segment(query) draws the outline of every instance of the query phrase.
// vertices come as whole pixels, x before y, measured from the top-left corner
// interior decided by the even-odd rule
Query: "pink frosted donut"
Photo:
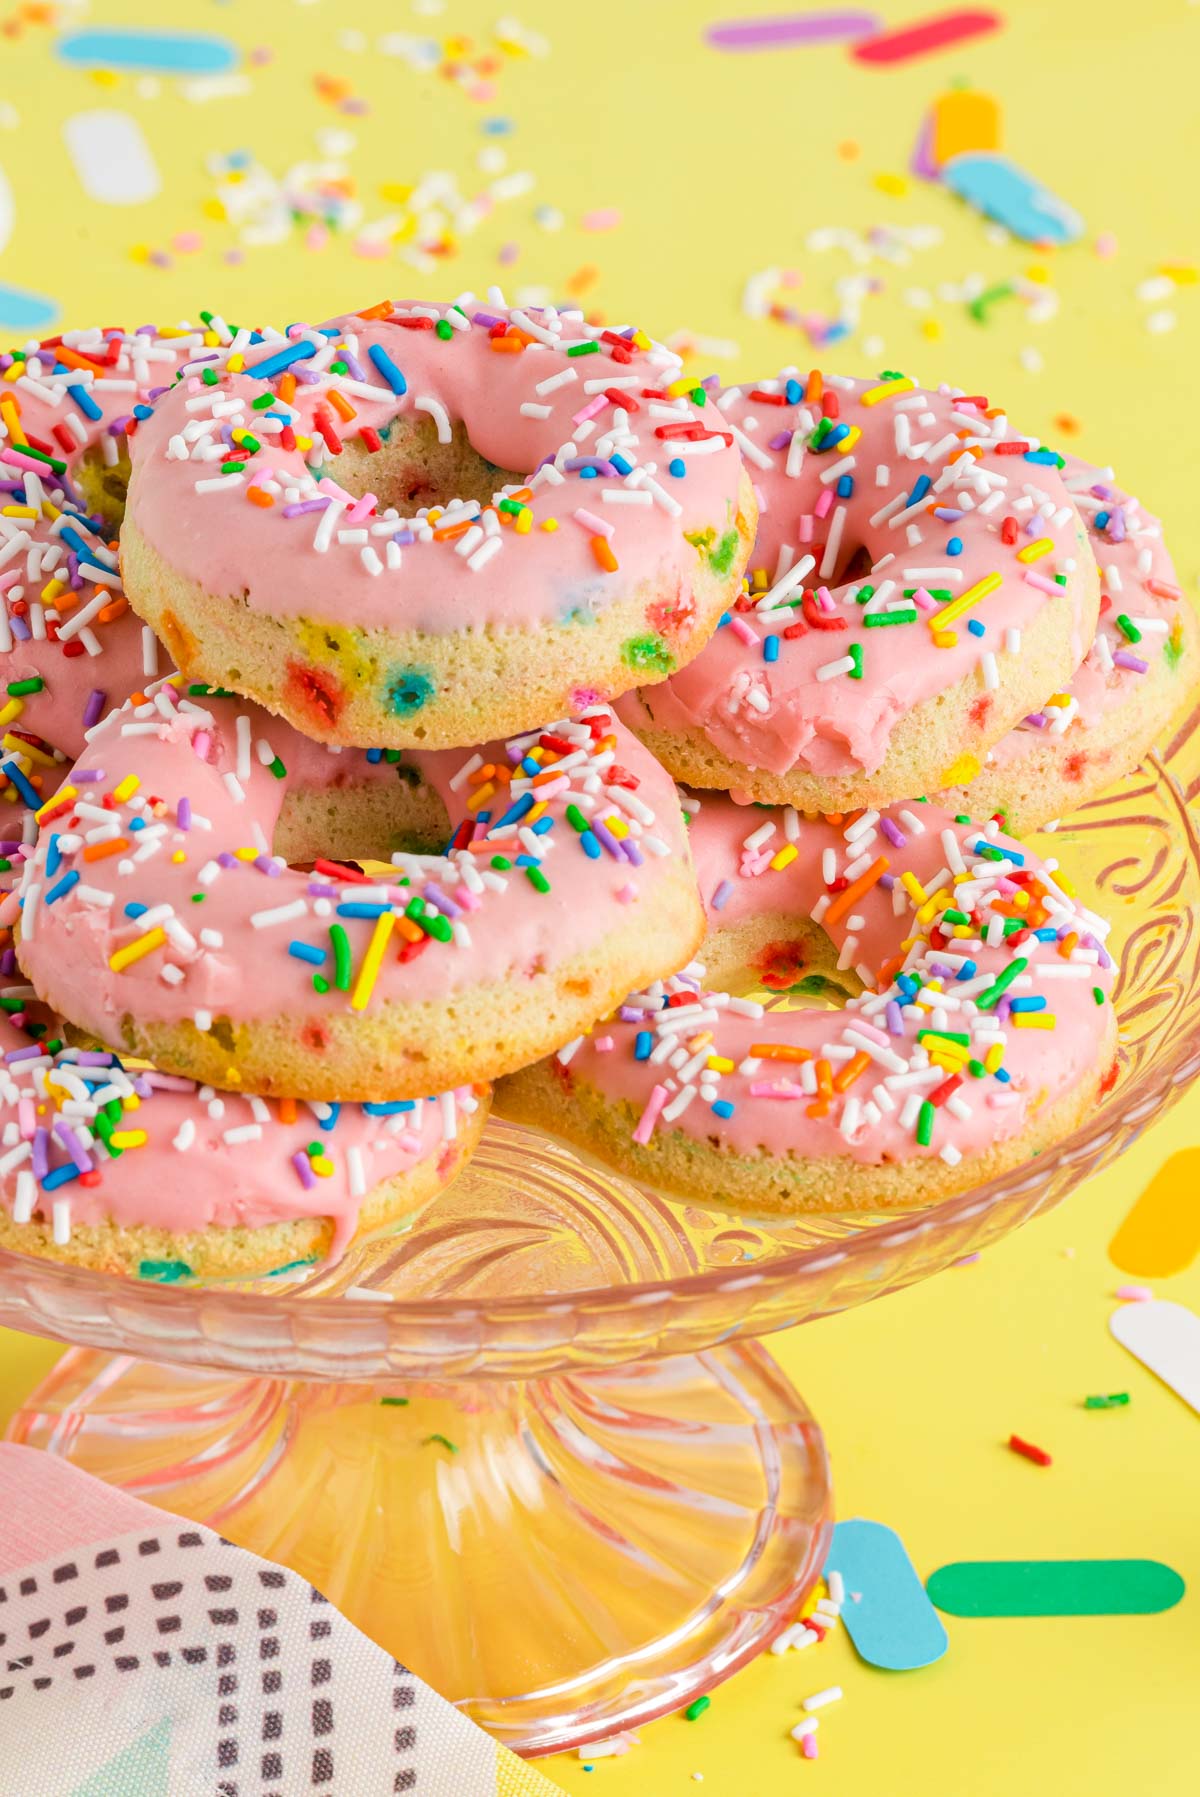
[[[354,1235],[398,1226],[424,1207],[457,1174],[478,1141],[490,1104],[489,1087],[466,1088],[434,1098],[373,1106],[313,1104],[229,1094],[134,1063],[126,1066],[111,1052],[78,1050],[42,1033],[58,1021],[33,1004],[34,1017],[16,1016],[39,1031],[35,1041],[4,1013],[0,1028],[0,1247],[154,1280],[274,1274],[323,1258],[337,1259]],[[31,987],[0,992],[0,1003],[33,1000]]]
[[[759,499],[759,523],[748,592],[727,615],[707,649],[688,667],[622,701],[621,714],[679,779],[826,813],[927,792],[972,776],[989,746],[1071,677],[1094,633],[1097,611],[1096,567],[1053,454],[1017,432],[983,399],[889,375],[876,382],[786,371],[776,379],[723,391],[716,408],[740,445]]]
[[[244,692],[319,740],[362,745],[453,747],[515,732],[669,673],[698,653],[736,592],[753,533],[756,506],[731,432],[673,355],[637,330],[592,330],[577,312],[510,310],[466,302],[447,305],[390,302],[267,340],[257,335],[196,359],[138,432],[122,552],[129,595],[187,675]]]
[[[97,727],[67,782],[41,810],[39,840],[23,867],[19,955],[41,997],[83,1032],[173,1072],[224,1087],[313,1099],[395,1100],[486,1079],[548,1052],[602,1016],[629,986],[677,969],[697,948],[704,925],[677,795],[670,778],[603,707],[509,743],[462,752],[337,751],[312,742],[251,704],[174,680]],[[384,863],[362,873],[345,859]]]
[[[507,1115],[554,1130],[638,1179],[707,1201],[758,1214],[883,1208],[925,1203],[1021,1162],[1076,1126],[1114,1071],[1113,966],[1102,945],[1108,926],[1077,903],[1054,868],[989,825],[981,829],[920,801],[848,820],[806,819],[789,808],[742,808],[724,796],[705,795],[691,829],[693,852],[710,923],[704,963],[632,996],[591,1034],[497,1087],[497,1106]],[[840,1010],[774,1010],[714,988],[749,969],[778,986],[815,979],[865,990]]]
[[[125,443],[151,399],[173,379],[177,366],[218,336],[203,329],[146,327],[136,332],[94,329],[75,331],[0,359],[0,574],[0,648],[5,686],[2,791],[33,805],[58,782],[55,764],[82,751],[85,730],[158,672],[158,646],[151,631],[130,611],[121,588],[115,541],[128,469]]]
[[[1100,619],[1092,647],[1068,684],[994,745],[968,791],[955,787],[944,800],[955,807],[968,803],[977,816],[1000,812],[1013,830],[1026,831],[1072,810],[1136,767],[1178,708],[1197,676],[1196,613],[1182,596],[1173,561],[1163,541],[1162,522],[1114,483],[1113,471],[1068,456],[1063,479],[1086,525],[1100,573]]]

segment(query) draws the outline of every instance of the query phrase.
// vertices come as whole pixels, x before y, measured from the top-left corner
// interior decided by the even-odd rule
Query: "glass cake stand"
[[[900,1289],[1000,1239],[1115,1158],[1200,1070],[1200,846],[1190,807],[1200,789],[1200,710],[1142,770],[1059,829],[1053,847],[1086,900],[1113,918],[1121,1047],[1118,1083],[1074,1137],[991,1183],[913,1213],[833,1215],[765,1224],[647,1192],[522,1129],[493,1122],[471,1167],[407,1233],[363,1244],[336,1268],[249,1287],[158,1287],[0,1253],[0,1322],[76,1344],[18,1413],[10,1433],[296,1569],[356,1622],[507,1745],[531,1754],[583,1743],[681,1706],[762,1650],[791,1618],[822,1565],[833,1508],[822,1436],[802,1400],[755,1338]]]

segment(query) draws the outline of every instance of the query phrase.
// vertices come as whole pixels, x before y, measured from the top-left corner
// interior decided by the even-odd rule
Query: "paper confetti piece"
[[[1158,1299],[1121,1306],[1109,1318],[1110,1331],[1123,1346],[1189,1404],[1195,1412],[1200,1413],[1200,1317],[1183,1305]]]
[[[1185,1593],[1184,1579],[1162,1562],[1144,1559],[1105,1560],[985,1561],[952,1563],[937,1570],[927,1581],[928,1594],[940,1610],[962,1617],[1152,1614],[1174,1607]]]
[[[1079,238],[1085,228],[1080,215],[1005,157],[991,152],[975,152],[954,157],[940,169],[942,182],[965,201],[1024,240],[1036,243],[1063,244]]]
[[[42,329],[56,317],[59,309],[56,301],[36,292],[0,283],[0,323],[15,331],[23,332]]]
[[[64,121],[63,133],[71,159],[85,192],[96,202],[114,205],[135,205],[154,197],[161,188],[161,177],[138,120],[126,113],[105,108],[76,114]]]
[[[891,1528],[874,1521],[855,1518],[836,1524],[825,1570],[840,1573],[847,1593],[840,1617],[859,1655],[869,1664],[889,1670],[911,1670],[931,1664],[945,1654],[949,1640],[899,1536]]]
[[[1003,21],[997,13],[981,10],[956,10],[913,22],[896,30],[862,40],[853,46],[851,53],[858,61],[880,65],[901,64],[1000,29]]]
[[[753,51],[858,39],[878,33],[883,23],[876,15],[861,11],[809,12],[756,19],[730,21],[709,27],[705,34],[706,40],[712,47],[728,51]]]
[[[955,89],[941,95],[931,107],[932,136],[931,159],[939,168],[953,157],[970,152],[999,150],[1001,143],[1001,117],[999,103],[989,95],[972,90]]]
[[[160,74],[220,74],[235,67],[239,59],[237,48],[232,42],[204,33],[158,32],[129,29],[95,29],[70,32],[59,38],[55,46],[58,56],[70,64]]]
[[[1115,1233],[1108,1250],[1111,1261],[1123,1271],[1145,1278],[1165,1277],[1186,1269],[1200,1252],[1200,1206],[1195,1196],[1200,1176],[1200,1148],[1189,1148],[1172,1155],[1153,1177]]]

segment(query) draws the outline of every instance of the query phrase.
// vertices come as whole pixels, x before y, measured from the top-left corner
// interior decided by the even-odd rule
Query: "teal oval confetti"
[[[945,1655],[949,1639],[899,1536],[891,1528],[874,1521],[855,1518],[836,1524],[825,1573],[839,1572],[846,1589],[840,1618],[859,1656],[869,1664],[888,1670],[907,1671],[930,1665]]]
[[[948,160],[941,170],[941,181],[963,200],[1025,241],[1036,243],[1066,244],[1081,236],[1085,226],[1079,214],[999,152],[965,152]]]
[[[1186,1591],[1183,1578],[1165,1563],[1144,1559],[957,1562],[943,1567],[931,1575],[926,1585],[930,1599],[944,1612],[963,1617],[1103,1615],[1153,1614],[1176,1606]]]
[[[0,323],[16,331],[38,330],[52,322],[59,310],[57,302],[48,297],[33,291],[0,283]]]
[[[238,50],[230,41],[207,34],[115,29],[93,29],[65,33],[54,46],[60,58],[71,65],[129,70],[144,73],[193,76],[226,73],[238,64]]]

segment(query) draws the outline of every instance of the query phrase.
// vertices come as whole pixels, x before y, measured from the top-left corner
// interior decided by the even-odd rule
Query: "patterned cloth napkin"
[[[555,1787],[491,1739],[362,1633],[296,1574],[227,1543],[215,1533],[158,1511],[41,1451],[0,1443],[0,1797],[368,1797],[555,1797]]]

